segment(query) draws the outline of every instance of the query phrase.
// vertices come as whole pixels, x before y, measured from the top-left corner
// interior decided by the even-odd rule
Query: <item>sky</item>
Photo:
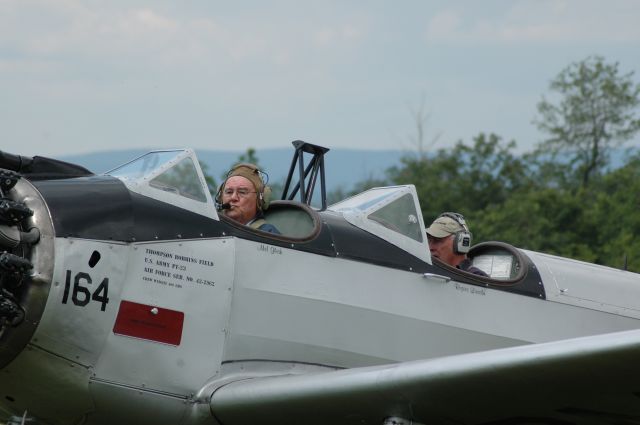
[[[291,140],[300,139],[331,148],[416,150],[416,114],[427,116],[423,139],[427,148],[448,148],[460,140],[468,143],[481,132],[494,133],[507,140],[515,140],[520,151],[529,151],[545,137],[532,123],[542,95],[549,97],[549,82],[566,67],[591,55],[602,55],[607,62],[618,62],[621,73],[634,72],[634,80],[640,83],[640,0],[413,1],[345,0],[220,1],[62,0],[0,0],[0,150],[23,155],[62,156],[108,150],[185,147],[200,149],[237,150],[291,147]],[[638,137],[630,145],[640,145]]]

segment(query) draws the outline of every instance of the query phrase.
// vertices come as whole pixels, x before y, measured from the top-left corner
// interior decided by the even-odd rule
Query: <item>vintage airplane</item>
[[[468,274],[430,258],[420,206],[413,185],[375,188],[327,207],[324,182],[324,148],[298,141],[282,199],[271,203],[266,218],[283,232],[280,236],[243,227],[218,213],[193,150],[183,149],[151,152],[100,176],[81,167],[41,157],[30,158],[0,153],[0,411],[13,423],[62,425],[165,424],[237,425],[242,424],[640,424],[640,275],[521,249],[499,242],[480,243],[468,253],[474,264],[490,274],[489,278]],[[311,208],[313,195],[319,193],[321,206]]]

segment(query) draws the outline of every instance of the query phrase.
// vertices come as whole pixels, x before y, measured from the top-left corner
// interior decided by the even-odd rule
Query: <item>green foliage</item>
[[[245,153],[240,154],[235,162],[229,165],[228,170],[223,172],[221,175],[221,181],[223,182],[226,180],[228,171],[229,170],[236,165],[242,163],[248,163],[253,164],[260,167],[256,149],[251,147],[248,147]]]
[[[640,240],[637,236],[640,232],[640,168],[640,154],[636,154],[628,160],[625,166],[611,172],[606,175],[598,185],[597,190],[594,190],[593,201],[588,210],[594,217],[594,231],[596,238],[593,242],[599,246],[597,262],[618,267],[622,267],[627,256],[629,270],[640,271]]]
[[[640,129],[640,119],[635,115],[635,110],[640,104],[640,84],[635,84],[632,80],[633,72],[621,76],[618,71],[618,63],[607,64],[602,57],[596,56],[571,65],[563,70],[550,84],[550,89],[559,94],[561,98],[558,105],[544,99],[537,105],[540,116],[534,121],[542,132],[549,133],[549,137],[540,147],[541,151],[552,154],[565,153],[569,156],[568,163],[575,174],[580,177],[577,180],[583,188],[589,185],[591,179],[602,171],[608,165],[610,149],[631,139]]]
[[[460,140],[452,150],[440,149],[435,156],[408,156],[402,159],[402,167],[393,167],[387,172],[392,184],[415,184],[426,220],[430,220],[444,211],[457,211],[469,216],[475,211],[483,210],[489,206],[502,204],[512,191],[530,184],[524,163],[511,152],[516,147],[515,142],[504,143],[496,134],[489,135],[481,134],[474,138],[473,146],[466,145]]]
[[[587,225],[589,218],[584,215],[585,210],[581,197],[558,189],[542,188],[533,190],[517,192],[502,204],[487,209],[478,214],[474,214],[473,229],[476,241],[487,240],[505,241],[519,247],[592,262],[597,258],[592,245],[588,243],[591,236],[583,231],[591,227]]]
[[[370,176],[368,178],[355,184],[351,190],[346,190],[340,187],[334,190],[327,193],[327,204],[330,205],[354,195],[375,187],[381,187],[388,186],[389,182],[385,179],[381,179]]]
[[[215,197],[217,185],[217,183],[214,177],[210,174],[209,173],[208,169],[208,165],[199,161],[199,164],[209,190],[210,194]]]
[[[240,155],[238,159],[237,163],[250,163],[255,165],[259,167],[259,160],[256,154],[256,149],[249,147],[245,153]]]

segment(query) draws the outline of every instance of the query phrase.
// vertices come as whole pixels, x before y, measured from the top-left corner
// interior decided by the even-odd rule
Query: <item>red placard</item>
[[[114,333],[178,346],[181,340],[184,318],[183,312],[122,300],[120,306],[113,330]]]

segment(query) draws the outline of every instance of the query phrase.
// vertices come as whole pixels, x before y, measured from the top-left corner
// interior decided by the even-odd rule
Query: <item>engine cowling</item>
[[[21,352],[31,339],[39,323],[43,313],[51,285],[54,261],[54,228],[47,205],[38,190],[26,179],[11,171],[0,169],[0,353],[0,368],[4,368]]]

